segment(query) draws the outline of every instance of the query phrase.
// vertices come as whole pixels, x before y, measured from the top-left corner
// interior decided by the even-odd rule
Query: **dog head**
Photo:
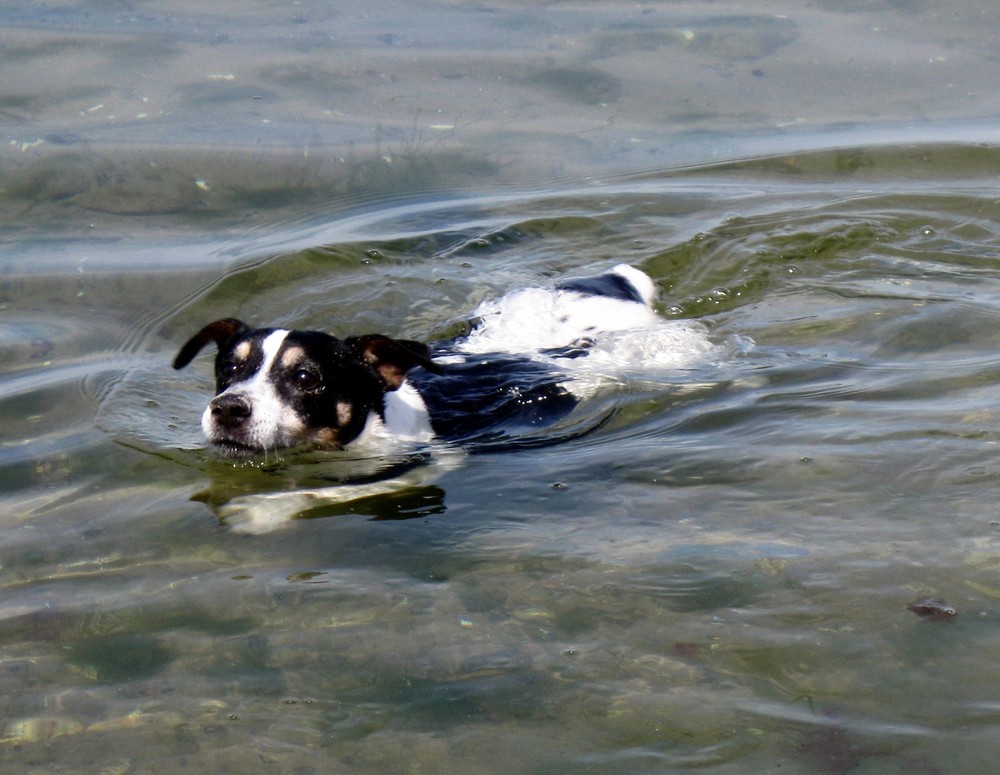
[[[214,343],[219,347],[215,363],[216,393],[201,418],[206,439],[231,458],[247,457],[275,449],[303,445],[337,450],[359,437],[371,417],[383,415],[385,394],[400,388],[409,369],[419,366],[438,373],[425,344],[373,334],[341,340],[324,333],[273,328],[253,329],[237,319],[222,319],[205,326],[182,347],[173,363],[175,370],[185,367],[207,344]]]

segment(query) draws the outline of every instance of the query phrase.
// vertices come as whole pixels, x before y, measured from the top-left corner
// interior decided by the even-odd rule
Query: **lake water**
[[[664,773],[980,773],[993,769],[1000,722],[1000,463],[1000,104],[1000,58],[983,4],[927,0],[721,3],[351,3],[23,2],[0,10],[0,482],[0,771],[15,773]],[[257,323],[436,340],[457,333],[480,300],[625,263],[654,277],[664,318],[703,323],[717,350],[688,368],[624,374],[580,407],[576,421],[598,427],[560,442],[465,456],[433,482],[322,509],[265,534],[245,535],[217,517],[227,498],[311,483],[325,463],[235,469],[201,448],[198,421],[212,382],[207,358],[178,373],[168,367],[178,347],[204,323],[229,314]]]

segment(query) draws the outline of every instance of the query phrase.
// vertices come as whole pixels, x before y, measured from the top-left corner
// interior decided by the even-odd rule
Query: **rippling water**
[[[1000,210],[994,26],[983,3],[916,0],[731,3],[335,2],[10,2],[0,9],[0,687],[0,772],[140,775],[194,772],[598,774],[702,770],[713,773],[980,773],[993,770],[1000,714],[996,661],[1000,607],[1000,466],[996,462],[1000,359]],[[439,477],[378,496],[316,508],[260,536],[220,519],[230,498],[305,487],[353,472],[346,462],[300,458],[235,469],[203,450],[197,421],[212,389],[207,357],[176,373],[169,362],[192,331],[220,316],[348,334],[373,331],[431,341],[462,333],[475,306],[510,291],[604,270],[625,261],[654,277],[662,317],[707,329],[711,357],[652,371],[624,368],[547,436],[451,459]]]
[[[412,200],[342,215],[323,211],[210,248],[225,267],[185,265],[183,242],[162,238],[148,248],[164,257],[155,271],[91,271],[82,257],[76,274],[24,273],[4,281],[1,475],[3,480],[0,710],[6,761],[36,769],[71,755],[86,772],[166,772],[214,769],[306,771],[625,772],[673,770],[827,772],[971,772],[984,765],[1000,719],[994,668],[1000,588],[996,409],[1000,371],[1000,207],[993,175],[1000,158],[992,148],[921,146],[806,154],[626,176],[549,192]],[[596,431],[558,445],[470,456],[436,483],[315,513],[267,536],[237,536],[214,518],[213,498],[295,484],[297,472],[232,470],[201,452],[196,422],[211,385],[206,362],[179,374],[167,368],[175,349],[193,329],[220,314],[344,333],[375,330],[429,340],[453,334],[477,302],[509,290],[600,269],[620,260],[644,268],[660,287],[664,317],[703,321],[726,357],[658,376],[628,375],[581,410],[612,417]],[[943,600],[958,616],[920,616],[907,606],[926,598]]]

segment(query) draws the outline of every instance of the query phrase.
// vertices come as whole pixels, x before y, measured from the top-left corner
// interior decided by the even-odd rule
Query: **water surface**
[[[703,771],[974,773],[990,769],[1000,715],[996,669],[1000,583],[996,408],[1000,394],[1000,201],[988,96],[967,107],[929,98],[923,123],[861,91],[853,105],[834,94],[822,109],[856,126],[826,125],[808,87],[784,87],[809,125],[790,132],[774,104],[760,103],[755,131],[748,98],[732,103],[713,81],[690,134],[657,123],[643,83],[652,52],[678,51],[676,82],[694,96],[706,71],[754,84],[802,69],[822,24],[872,72],[896,71],[864,46],[860,31],[943,52],[950,76],[989,77],[975,11],[901,2],[882,15],[863,2],[786,17],[778,7],[741,22],[685,3],[646,7],[608,24],[620,6],[498,7],[426,16],[356,10],[258,3],[236,24],[173,3],[169,11],[85,3],[47,14],[27,2],[4,12],[7,66],[30,68],[42,55],[67,62],[66,102],[8,98],[3,109],[19,122],[4,153],[0,303],[0,760],[10,772],[333,772],[593,773]],[[178,346],[204,322],[229,314],[257,323],[436,340],[456,334],[482,299],[604,269],[623,260],[648,271],[658,285],[663,317],[705,324],[720,356],[656,374],[627,371],[579,410],[599,427],[559,443],[471,455],[432,483],[322,509],[266,535],[240,535],[216,517],[226,497],[313,482],[323,464],[234,469],[202,450],[197,422],[212,383],[207,357],[180,373],[168,368]],[[409,61],[429,111],[428,85],[486,83],[488,68],[468,69],[504,29],[488,60],[509,57],[521,80],[477,104],[522,123],[518,138],[493,115],[446,143],[351,145],[386,112],[362,110],[374,87],[341,85],[358,118],[318,130],[314,119],[280,122],[287,137],[253,146],[246,105],[303,104],[320,68],[332,66],[330,34],[364,57]],[[221,76],[189,88],[178,72],[159,82],[180,113],[137,131],[143,120],[92,122],[125,94],[86,57],[115,57],[124,82],[139,38],[151,72],[169,61]],[[298,65],[255,64],[281,85],[224,94],[255,50],[285,62],[284,40]],[[584,137],[579,124],[611,106],[632,121]],[[522,62],[545,41],[551,63],[533,70]],[[440,99],[455,114],[474,99],[463,91]],[[443,51],[439,20],[460,21]],[[969,35],[967,48],[948,41],[948,25]],[[907,104],[910,86],[895,83],[893,105]],[[309,129],[318,139],[307,147],[291,136]],[[634,155],[655,134],[658,152]],[[308,153],[339,147],[314,166]],[[532,118],[533,99],[553,112]]]

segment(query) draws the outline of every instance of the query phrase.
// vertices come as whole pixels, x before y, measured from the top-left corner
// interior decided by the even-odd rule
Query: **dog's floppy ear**
[[[173,363],[174,369],[180,369],[188,365],[204,346],[213,341],[221,349],[234,339],[249,330],[248,326],[239,320],[231,318],[217,320],[207,325],[187,341],[177,355]]]
[[[358,337],[352,337],[345,340],[345,344],[359,355],[361,359],[375,370],[389,391],[398,389],[408,371],[416,366],[420,366],[433,373],[441,373],[442,369],[431,360],[429,348],[424,344],[416,341],[395,339],[379,334],[370,334]]]

